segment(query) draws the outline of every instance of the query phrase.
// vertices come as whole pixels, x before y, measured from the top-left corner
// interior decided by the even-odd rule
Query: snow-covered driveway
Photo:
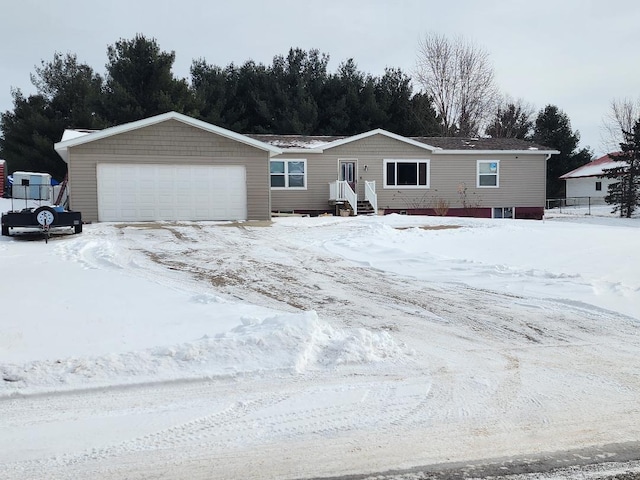
[[[640,242],[638,220],[622,223],[608,218],[605,225],[562,221],[528,222],[393,216],[384,217],[276,219],[273,225],[196,223],[87,226],[83,235],[57,238],[48,244],[11,238],[0,241],[4,312],[0,324],[0,470],[10,478],[42,477],[61,478],[151,478],[166,473],[169,478],[294,478],[380,471],[439,463],[547,452],[585,446],[638,441],[640,420],[640,254],[631,252]]]

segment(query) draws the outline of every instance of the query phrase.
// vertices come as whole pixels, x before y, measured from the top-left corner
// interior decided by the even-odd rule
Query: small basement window
[[[493,218],[501,218],[510,219],[515,218],[514,215],[515,209],[512,207],[495,207],[491,210],[493,210],[492,215]]]

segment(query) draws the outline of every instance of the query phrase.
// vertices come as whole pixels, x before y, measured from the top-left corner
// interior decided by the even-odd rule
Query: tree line
[[[428,35],[423,43],[414,79],[398,68],[387,68],[381,77],[361,72],[353,59],[342,61],[335,72],[328,72],[329,55],[316,50],[290,49],[287,55],[277,55],[269,65],[247,61],[241,65],[232,64],[222,67],[198,58],[192,62],[189,81],[175,77],[172,71],[176,53],[163,51],[155,40],[138,34],[132,39],[121,39],[107,48],[106,72],[102,75],[73,55],[56,53],[51,61],[42,61],[30,76],[37,93],[25,97],[20,90],[13,90],[13,109],[0,114],[0,157],[6,160],[10,170],[48,171],[54,178],[63,179],[67,167],[52,148],[66,128],[100,129],[171,111],[176,111],[240,133],[302,134],[311,135],[350,135],[381,128],[406,136],[466,136],[485,135],[526,139],[560,150],[560,155],[548,162],[548,197],[561,196],[563,183],[556,177],[588,161],[591,155],[588,150],[577,150],[580,134],[572,131],[568,116],[556,106],[549,105],[537,113],[522,101],[499,96],[486,53],[463,41]],[[450,85],[446,91],[438,91],[438,85]],[[421,89],[414,93],[414,82]]]

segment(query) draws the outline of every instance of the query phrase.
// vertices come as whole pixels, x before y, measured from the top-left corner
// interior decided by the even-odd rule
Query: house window
[[[306,160],[302,159],[290,160],[270,160],[270,180],[271,188],[278,189],[306,189],[307,182],[306,181]]]
[[[515,209],[512,207],[494,207],[492,210],[492,217],[495,218],[501,218],[510,219],[514,218],[514,213]]]
[[[595,184],[595,190],[597,191],[601,191],[602,189],[602,182],[600,181],[596,181]]]
[[[495,188],[499,187],[499,161],[495,160],[486,161],[484,160],[477,160],[477,188]]]
[[[430,184],[430,160],[384,160],[384,187],[421,188],[429,188]]]

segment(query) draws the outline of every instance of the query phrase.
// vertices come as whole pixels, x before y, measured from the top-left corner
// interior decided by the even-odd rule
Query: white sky
[[[50,61],[55,51],[76,53],[79,59],[103,75],[107,47],[121,38],[130,39],[138,32],[157,39],[162,50],[176,51],[175,76],[188,77],[192,59],[203,57],[210,63],[223,66],[232,62],[240,64],[249,59],[268,64],[276,54],[285,54],[290,47],[315,48],[331,55],[330,71],[334,71],[340,61],[353,57],[361,71],[381,76],[386,66],[399,67],[409,75],[414,67],[418,41],[426,32],[433,31],[450,36],[463,35],[488,51],[494,66],[498,84],[502,92],[531,103],[539,110],[547,104],[555,104],[569,115],[573,129],[580,131],[583,146],[590,145],[596,154],[603,153],[601,125],[612,99],[640,97],[637,27],[640,22],[640,4],[633,0],[536,0],[430,2],[423,0],[329,0],[313,2],[287,0],[219,2],[153,0],[94,2],[75,0],[0,0],[3,23],[0,29],[0,112],[13,108],[9,89],[17,87],[27,94],[34,93],[29,77],[41,60]]]

